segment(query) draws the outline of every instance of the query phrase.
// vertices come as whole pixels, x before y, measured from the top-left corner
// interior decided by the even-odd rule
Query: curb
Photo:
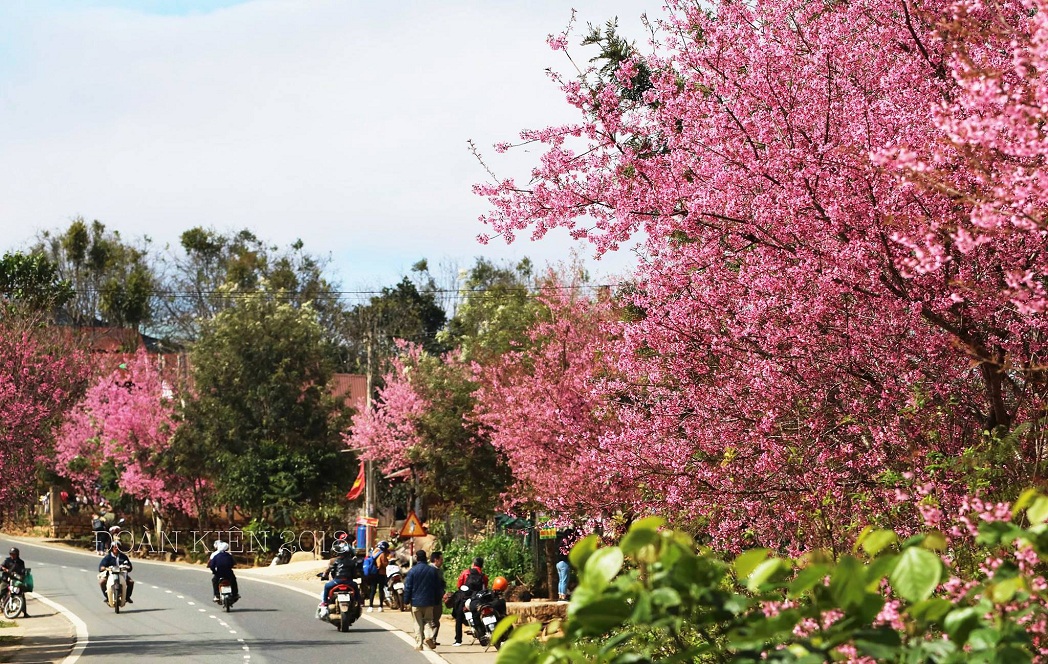
[[[53,661],[65,664],[74,664],[79,658],[87,644],[87,634],[86,625],[80,618],[63,606],[39,593],[26,593],[27,600],[36,600],[54,610],[49,614],[41,614],[37,612],[30,619],[16,618],[14,627],[4,630],[4,636],[11,638],[0,646],[0,661],[7,662],[34,661]],[[63,636],[67,640],[62,644]]]

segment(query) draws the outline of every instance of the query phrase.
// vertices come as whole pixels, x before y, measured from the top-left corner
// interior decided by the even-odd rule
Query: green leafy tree
[[[301,240],[284,249],[265,243],[248,230],[225,234],[211,229],[195,227],[181,234],[179,250],[169,252],[163,259],[163,276],[157,324],[164,333],[177,340],[190,342],[198,338],[204,322],[235,305],[238,298],[264,289],[297,306],[310,302],[318,320],[333,336],[344,313],[339,297],[339,286],[324,275],[329,261],[305,251]]]
[[[57,278],[70,284],[74,296],[64,303],[64,309],[73,323],[79,325],[93,325],[100,324],[139,329],[152,321],[154,310],[154,294],[157,280],[148,249],[151,240],[146,237],[138,247],[124,241],[118,232],[107,231],[105,225],[96,220],[89,224],[79,217],[62,233],[43,232],[32,249],[32,253],[43,257],[55,266]]]
[[[200,338],[191,351],[195,395],[185,406],[185,424],[176,439],[172,457],[189,463],[186,472],[202,472],[211,479],[216,503],[238,507],[251,515],[279,525],[287,524],[295,505],[330,500],[344,492],[352,478],[351,461],[343,454],[339,431],[346,425],[346,407],[329,394],[328,387],[334,368],[334,353],[330,340],[309,303],[297,307],[283,296],[283,291],[268,292],[263,282],[261,291],[235,298],[233,305],[202,324]]]
[[[55,309],[65,304],[73,298],[74,294],[71,284],[59,277],[56,265],[41,255],[31,255],[18,252],[14,253],[7,252],[0,261],[0,300],[7,314],[25,314],[52,315]]]
[[[532,264],[528,258],[511,267],[498,265],[481,257],[467,274],[460,288],[462,302],[439,338],[451,347],[458,347],[464,359],[482,361],[518,346],[524,340],[540,308],[533,298],[535,283]]]
[[[415,368],[415,374],[411,378],[416,388],[431,405],[415,423],[420,442],[407,451],[412,467],[420,469],[418,489],[425,505],[442,513],[459,510],[476,517],[489,518],[499,503],[500,497],[511,485],[512,475],[504,455],[494,448],[486,438],[479,433],[479,427],[470,419],[475,403],[473,394],[476,389],[469,366],[445,357],[423,355]]]
[[[401,340],[416,344],[433,354],[440,354],[447,349],[437,336],[447,321],[446,313],[437,302],[437,290],[434,280],[429,276],[426,261],[421,261],[413,267],[414,280],[406,276],[394,286],[382,288],[379,294],[371,297],[367,303],[354,307],[346,316],[344,327],[344,345],[348,368],[355,373],[368,373],[369,366],[375,377],[388,368],[388,361],[396,352],[396,341]]]

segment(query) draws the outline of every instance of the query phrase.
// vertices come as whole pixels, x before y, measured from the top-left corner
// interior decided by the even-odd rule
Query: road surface
[[[318,580],[315,596],[238,575],[241,599],[229,614],[211,601],[210,573],[202,568],[133,559],[134,602],[122,608],[119,616],[103,601],[97,578],[98,554],[18,542],[24,560],[33,571],[36,591],[57,602],[84,621],[89,636],[79,661],[105,658],[107,662],[137,662],[175,659],[184,662],[217,662],[266,663],[316,661],[395,661],[410,664],[428,661],[398,636],[361,619],[346,633],[339,633],[333,626],[314,617],[322,583]]]

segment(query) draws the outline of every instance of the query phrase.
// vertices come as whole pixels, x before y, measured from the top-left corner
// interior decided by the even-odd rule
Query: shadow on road
[[[104,656],[125,657],[133,657],[140,661],[152,661],[156,659],[168,657],[183,657],[204,658],[232,654],[243,655],[243,644],[232,639],[210,640],[198,640],[189,644],[177,635],[167,635],[167,639],[144,640],[149,636],[136,635],[134,636],[112,636],[92,637],[84,653],[86,657]],[[298,639],[292,640],[278,640],[250,639],[248,642],[252,651],[258,650],[259,654],[264,653],[271,656],[275,651],[292,650],[297,653],[296,658],[313,647],[326,647],[331,645],[331,641]],[[347,633],[345,643],[349,645],[360,645],[360,641],[352,638],[352,633]],[[69,650],[67,642],[65,652]]]
[[[72,644],[69,637],[51,636],[36,636],[29,645],[22,644],[12,658],[4,658],[5,662],[51,662],[63,660],[71,652]]]

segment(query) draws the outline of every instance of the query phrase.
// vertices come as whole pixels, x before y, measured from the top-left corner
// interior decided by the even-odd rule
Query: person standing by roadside
[[[556,564],[556,568],[558,575],[558,599],[564,602],[567,598],[570,571],[570,564],[566,555],[561,553]]]
[[[366,560],[364,568],[369,589],[369,605],[366,612],[371,612],[375,610],[374,602],[376,591],[379,597],[378,612],[382,612],[385,599],[385,588],[387,581],[385,570],[389,562],[388,552],[390,544],[386,541],[380,541],[370,556],[370,565]]]
[[[430,564],[439,570],[443,580],[443,553],[439,551],[434,551],[430,557]],[[437,613],[434,625],[433,638],[435,645],[441,645],[437,641],[443,609],[442,605],[438,605],[437,609]],[[444,600],[445,592],[442,596],[442,604]]]
[[[433,650],[437,647],[435,635],[437,630],[441,604],[445,588],[445,583],[441,572],[437,567],[427,564],[427,553],[420,549],[416,554],[416,564],[412,566],[405,577],[404,600],[411,606],[411,610],[416,626],[416,650],[423,650],[423,645]],[[430,635],[426,637],[427,629]]]
[[[108,544],[107,527],[105,521],[99,513],[92,513],[91,525],[94,539],[96,555],[104,555]]]

